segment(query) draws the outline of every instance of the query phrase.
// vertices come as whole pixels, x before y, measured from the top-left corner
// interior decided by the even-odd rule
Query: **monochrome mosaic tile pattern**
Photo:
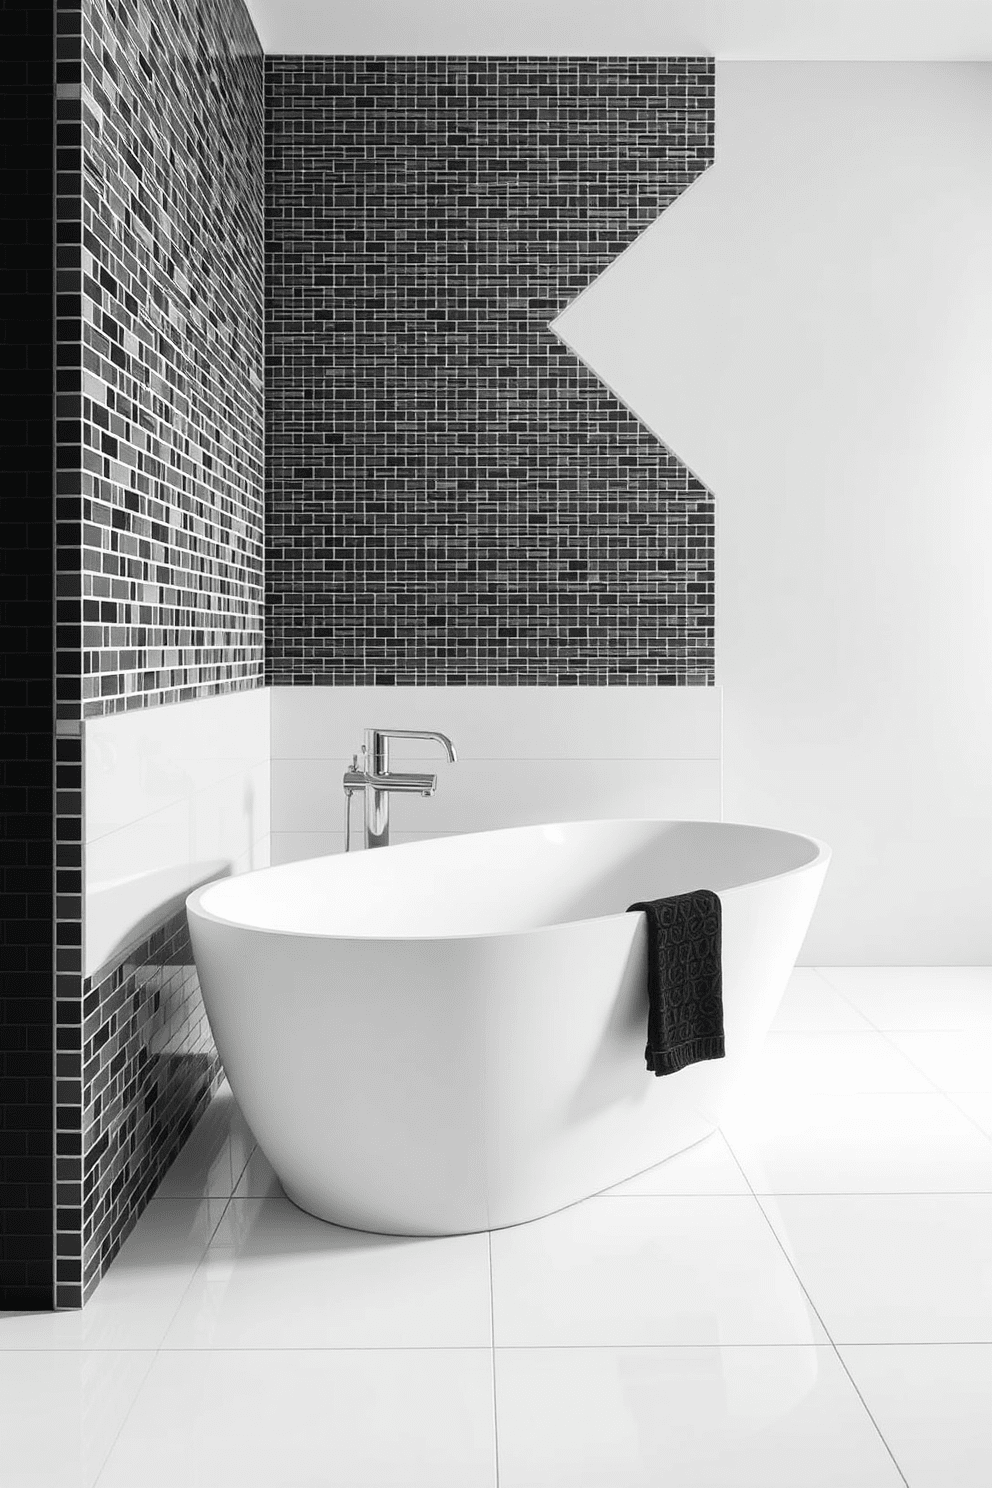
[[[7,3],[0,11],[0,166],[4,187],[0,197],[0,916],[0,1309],[32,1309],[52,1305],[52,1062],[53,752],[52,547],[53,127],[54,36],[51,7]]]
[[[172,922],[95,983],[83,978],[81,718],[262,684],[262,173],[263,73],[260,47],[241,0],[58,0],[57,141],[57,771],[57,899],[56,1305],[77,1307],[95,1286],[208,1097],[218,1070],[183,929]]]
[[[554,335],[547,324],[713,161],[714,64],[704,59],[270,57],[266,59],[267,409],[267,675],[277,684],[705,684],[713,682],[713,504],[710,495]]]
[[[59,1306],[79,1306],[93,1291],[211,1097],[220,1079],[220,1066],[203,1007],[183,910],[134,950],[123,964],[81,982],[82,998],[58,1003],[57,1297]]]
[[[59,396],[58,400],[59,716],[68,719],[258,684],[262,671],[262,320],[262,56],[242,0],[86,0],[62,9],[62,61],[59,72]]]

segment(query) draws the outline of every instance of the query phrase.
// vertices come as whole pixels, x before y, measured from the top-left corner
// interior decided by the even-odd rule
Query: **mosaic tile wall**
[[[57,1243],[60,1306],[74,1306],[91,1294],[217,1088],[221,1071],[202,1004],[184,911],[180,911],[136,949],[123,964],[82,982],[82,1000],[60,1011],[59,1042],[71,1032],[80,1078],[73,1082],[73,1105],[60,1113],[58,1137],[59,1163],[73,1157],[73,1180],[60,1183]]]
[[[0,10],[0,174],[0,596],[0,1309],[44,1308],[52,1302],[52,908],[53,760],[52,559],[53,119],[54,38],[51,7],[7,3]]]
[[[709,59],[275,57],[266,59],[267,676],[276,684],[707,684],[713,681],[714,510],[710,495],[557,339],[547,325],[713,160],[714,72]]]
[[[263,443],[262,438],[262,58],[242,0],[84,0],[77,54],[60,68],[59,102],[80,102],[73,124],[73,150],[60,177],[60,262],[73,273],[59,297],[60,366],[78,369],[77,384],[59,397],[60,717],[87,716],[257,684],[262,674]]]
[[[81,718],[262,684],[262,579],[263,65],[259,44],[241,0],[58,0],[57,655],[58,768],[67,789],[59,799],[57,864],[64,891],[57,924],[56,1305],[75,1307],[91,1292],[215,1082],[217,1067],[182,926],[173,924],[91,982],[82,978],[82,881]]]

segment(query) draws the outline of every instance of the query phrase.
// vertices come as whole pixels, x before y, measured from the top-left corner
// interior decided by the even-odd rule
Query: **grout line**
[[[152,1350],[141,1351],[153,1353],[151,1363],[109,1447],[98,1472],[89,1488],[99,1488],[99,1482],[105,1471],[110,1458],[141,1395],[158,1358],[162,1352],[175,1352],[163,1348],[163,1342],[181,1308],[197,1274],[205,1259],[230,1205],[233,1189],[224,1199],[218,1219],[211,1229],[203,1250],[192,1271],[189,1279],[161,1332],[159,1344]],[[190,1202],[189,1198],[182,1200],[159,1199],[153,1198],[146,1208],[146,1213],[153,1213],[153,1205],[157,1203]],[[221,1202],[221,1195],[214,1199],[200,1197],[199,1203]],[[230,1126],[228,1122],[227,1142],[230,1143]]]
[[[139,1387],[109,1447],[98,1472],[92,1481],[91,1488],[98,1488],[99,1482],[105,1471],[111,1455],[147,1383],[148,1379],[163,1348],[162,1341],[153,1349],[140,1351],[152,1354],[152,1359]],[[163,1340],[176,1317],[225,1215],[230,1201],[230,1195],[224,1202],[218,1221],[212,1228],[202,1254],[194,1267],[189,1280],[162,1331],[161,1340]],[[168,1203],[181,1201],[165,1199],[160,1201],[153,1197],[146,1208],[146,1213],[154,1212],[151,1206],[157,1202]],[[212,1201],[200,1199],[200,1203]]]
[[[886,1199],[891,1197],[942,1198],[969,1196],[992,1197],[992,1187],[976,1189],[922,1189],[882,1190],[877,1188],[846,1190],[800,1189],[751,1189],[749,1193],[734,1191],[679,1193],[598,1194],[580,1202],[589,1202],[598,1198],[622,1200],[641,1199],[671,1199],[746,1198],[752,1196],[756,1198],[771,1198],[813,1197],[828,1199],[852,1197]]]
[[[947,1091],[941,1091],[945,1097],[975,1128],[987,1141],[992,1141],[992,1134],[966,1109],[962,1106],[955,1097],[959,1095],[966,1095],[975,1093],[961,1091],[952,1093]]]
[[[681,763],[721,764],[721,754],[656,755],[642,756],[591,754],[477,756],[459,752],[458,763],[501,764],[512,765],[523,764],[600,763],[609,765],[624,764],[631,765]],[[336,768],[350,764],[351,753],[339,755],[274,756],[272,763],[309,764]],[[439,756],[424,754],[405,757],[395,762],[404,765],[436,763]]]
[[[938,1032],[968,1033],[970,1030],[958,1029],[933,1029],[883,1030],[879,1030],[893,1048],[933,1087],[934,1092],[944,1097],[987,1139],[992,1139],[989,1134],[970,1113],[961,1106],[955,1098],[955,1094],[967,1094],[970,1092],[950,1092],[945,1089],[910,1055],[901,1050],[890,1037],[891,1033],[906,1032],[928,1034]]]
[[[640,1351],[682,1349],[688,1350],[707,1349],[718,1351],[756,1349],[837,1349],[836,1345],[828,1338],[806,1343],[773,1340],[741,1342],[684,1341],[672,1340],[650,1343],[517,1343],[500,1345],[495,1351],[485,1344],[301,1344],[189,1347],[165,1347],[155,1350],[88,1349],[84,1350],[0,1349],[0,1355],[51,1352],[80,1353],[119,1352],[196,1354],[342,1353],[453,1352],[491,1353],[529,1351],[563,1351],[596,1352],[602,1349]],[[849,1341],[839,1346],[845,1347],[914,1348],[972,1347],[992,1349],[992,1336],[980,1339],[935,1340]]]
[[[490,1298],[490,1352],[492,1383],[492,1393],[495,1488],[499,1488],[500,1478],[499,1444],[498,1416],[496,1374],[495,1329],[494,1287],[492,1253],[492,1230],[487,1232],[487,1241],[489,1268]]]
[[[153,807],[137,816],[130,816],[92,837],[84,837],[84,846],[90,847],[103,842],[118,833],[125,832],[134,826],[149,822],[153,818],[180,808],[190,808],[201,796],[212,801],[218,787],[228,784],[233,781],[241,781],[255,769],[268,763],[267,757],[262,757],[248,762],[230,773],[195,789],[189,793],[177,796],[166,804]]]
[[[904,1473],[889,1443],[880,1428],[838,1347],[833,1343],[834,1352],[843,1370],[877,1433],[895,1468],[906,1488],[910,1488],[909,1482]]]
[[[251,1160],[258,1148],[258,1144],[253,1139],[253,1142],[241,1170],[235,1178],[232,1170],[232,1189],[228,1204],[236,1197],[236,1192],[239,1185],[246,1172]],[[238,1197],[249,1197],[247,1195]]]
[[[442,1352],[472,1352],[567,1351],[594,1352],[607,1348],[611,1350],[643,1350],[706,1349],[718,1351],[753,1349],[862,1348],[965,1348],[992,1349],[991,1335],[986,1338],[945,1339],[847,1340],[838,1346],[828,1339],[806,1343],[775,1341],[726,1342],[669,1340],[651,1343],[552,1343],[548,1344],[518,1343],[500,1345],[495,1351],[487,1344],[315,1344],[223,1345],[143,1348],[121,1347],[114,1345],[0,1347],[0,1357],[49,1354],[84,1355],[113,1354],[157,1355],[161,1353],[191,1354],[201,1356],[212,1354],[258,1354]]]
[[[723,823],[726,819],[725,779],[726,773],[725,725],[725,697],[721,687],[718,698],[719,734],[718,756],[719,760],[719,797],[720,805],[719,820]],[[720,546],[720,504],[715,492],[713,496],[715,525],[714,538],[714,637],[720,634],[720,596],[721,587],[716,570],[719,562]],[[714,680],[718,687],[719,665],[714,645]]]
[[[828,987],[846,1003],[850,1008],[867,1022],[872,1030],[882,1032],[865,1011],[857,1006],[838,986],[831,981],[828,973],[830,969],[816,966],[811,968],[821,977]]]
[[[853,1388],[905,1487],[909,1488],[909,1484],[895,1456],[850,1372],[833,1338],[811,1296],[796,1266],[785,1245],[771,1221],[758,1195],[754,1190],[725,1133],[722,1133],[736,1163],[765,1221],[804,1295],[811,1310],[821,1326],[838,1361]]]
[[[674,1190],[661,1193],[617,1193],[606,1191],[590,1196],[590,1199],[595,1198],[620,1201],[634,1199],[698,1199],[721,1198],[746,1198],[751,1196],[738,1190],[714,1190],[681,1192]]]
[[[892,1050],[910,1065],[931,1087],[934,1092],[942,1095],[946,1094],[937,1082],[909,1055],[899,1048],[897,1044],[891,1039],[890,1034],[901,1030],[890,1030],[878,1029],[878,1031]]]
[[[105,1454],[97,1471],[85,1488],[98,1488],[99,1482],[106,1470],[110,1458],[120,1438],[153,1369],[160,1350],[156,1347],[154,1350],[128,1351],[133,1352],[150,1353],[152,1357],[139,1386]]]

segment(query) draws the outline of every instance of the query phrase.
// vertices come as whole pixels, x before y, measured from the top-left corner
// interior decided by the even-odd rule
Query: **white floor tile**
[[[913,1488],[977,1488],[992,1476],[992,968],[802,968],[794,974],[758,1069],[719,1133],[599,1197],[537,1222],[486,1235],[420,1241],[373,1236],[322,1224],[289,1205],[226,1086],[218,1093],[88,1307],[77,1313],[0,1314],[0,1483],[19,1488],[151,1488],[187,1485],[492,1488],[495,1474],[491,1341],[495,1335],[501,1488],[661,1488],[894,1488],[901,1481],[871,1416]],[[814,1307],[839,1347],[857,1391],[828,1343]]]
[[[283,1198],[282,1187],[270,1163],[260,1148],[256,1147],[249,1158],[235,1189],[235,1198]]]
[[[218,1091],[156,1191],[157,1198],[231,1197],[255,1144],[254,1138],[235,1100],[226,1080]]]
[[[992,1095],[992,1028],[966,1031],[944,1030],[910,1031],[890,1031],[886,1036],[891,1043],[942,1091],[987,1094]]]
[[[824,1337],[780,1248],[752,1196],[727,1197],[640,1197],[592,1199],[539,1221],[492,1233],[494,1335],[497,1346],[763,1343],[809,1343]]]
[[[374,1235],[331,1226],[302,1212],[285,1199],[232,1199],[216,1239],[192,1281],[163,1345],[171,1349],[450,1347],[487,1346],[491,1341],[488,1240],[485,1234],[419,1239]]]
[[[226,1200],[153,1199],[85,1308],[76,1311],[11,1314],[0,1314],[0,1349],[155,1349],[162,1340],[223,1213]]]
[[[491,1354],[487,1349],[198,1353],[159,1354],[99,1480],[99,1488],[274,1488],[493,1488],[494,1460]]]
[[[873,1093],[895,1091],[932,1093],[934,1087],[929,1079],[879,1031],[782,1031],[769,1033],[737,1095],[738,1104],[744,1101],[756,1090],[763,1097],[776,1091],[826,1094]]]
[[[847,1345],[839,1351],[873,1417],[912,1488],[986,1488],[992,1481],[992,1345],[864,1346]]]
[[[748,1194],[750,1189],[725,1140],[718,1131],[686,1150],[676,1154],[662,1163],[605,1191],[601,1197],[622,1197],[630,1195],[719,1195]]]
[[[762,1103],[738,1104],[721,1127],[730,1147],[756,1192],[782,1194],[797,1193],[992,1192],[992,1142],[943,1094],[895,1093],[770,1097]]]
[[[0,1352],[0,1482],[12,1488],[91,1488],[153,1361],[154,1352],[89,1351],[64,1349],[59,1351]]]
[[[857,968],[819,967],[820,974],[879,1029],[971,1029],[992,1027],[992,967],[877,967]]]
[[[865,1018],[813,968],[803,967],[793,971],[773,1023],[774,1031],[814,1032],[819,1031],[869,1030],[871,1026]]]
[[[500,1488],[802,1488],[899,1488],[902,1480],[832,1348],[790,1347],[695,1348],[497,1349],[496,1366]]]
[[[992,1137],[992,1092],[985,1093],[956,1091],[950,1094],[948,1099],[988,1136]]]
[[[767,1197],[761,1201],[834,1343],[883,1343],[992,1342],[992,1195],[958,1194],[928,1195],[854,1195]]]

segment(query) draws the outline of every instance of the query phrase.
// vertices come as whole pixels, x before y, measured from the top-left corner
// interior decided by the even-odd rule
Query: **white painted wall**
[[[992,666],[992,66],[985,64],[739,64],[717,68],[717,163],[557,322],[558,331],[715,492],[718,500],[718,664],[725,702],[725,815],[814,833],[834,845],[835,856],[802,959],[815,964],[992,963]]]
[[[382,55],[710,55],[726,59],[988,59],[992,53],[992,16],[987,0],[609,0],[501,0],[497,3],[462,0],[282,0],[246,0],[265,52]]]
[[[87,720],[83,731],[85,876],[84,973],[90,976],[140,940],[181,906],[190,889],[213,877],[267,865],[269,858],[269,691],[259,689]]]
[[[272,693],[272,862],[284,862],[337,851],[343,847],[343,774],[362,742],[365,727],[434,728],[450,735],[458,752],[458,763],[449,766],[438,748],[401,740],[391,746],[392,768],[432,771],[439,777],[433,798],[394,796],[391,803],[391,839],[395,842],[498,827],[609,816],[652,816],[719,820],[721,812],[721,698],[719,689],[474,687],[273,688]],[[357,796],[352,807],[356,845],[361,846],[361,803]]]

